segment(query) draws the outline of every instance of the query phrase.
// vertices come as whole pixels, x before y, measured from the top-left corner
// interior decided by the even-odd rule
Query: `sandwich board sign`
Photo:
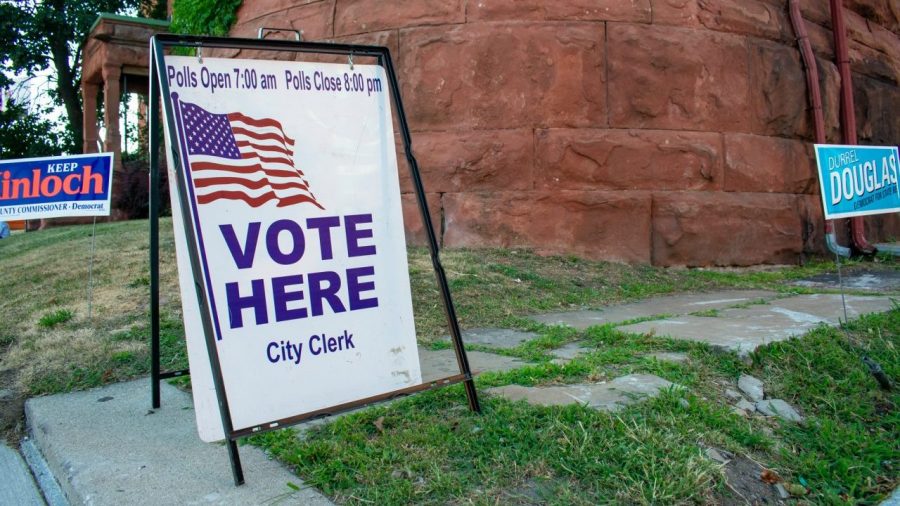
[[[113,165],[113,153],[89,154],[5,160],[0,160],[0,221],[68,217],[108,216],[111,211],[111,200]]]
[[[413,317],[391,106],[393,91],[407,143],[409,137],[389,56],[384,48],[265,41],[157,36],[152,43],[151,77],[162,98],[178,270],[198,432],[204,442],[227,439],[234,466],[237,453],[235,438],[300,422],[311,414],[326,413],[423,389]],[[186,40],[213,46],[337,51],[378,56],[382,65],[319,63],[284,60],[209,58],[163,55],[162,43],[181,44]],[[466,381],[471,407],[478,408],[452,305],[449,309],[461,372],[453,381]],[[415,167],[421,210],[425,195]],[[238,460],[234,480],[242,483]],[[438,276],[447,295],[442,269]]]
[[[900,211],[900,184],[898,184],[898,171],[900,171],[900,158],[897,147],[816,144],[815,148],[822,200],[826,220],[887,213]]]

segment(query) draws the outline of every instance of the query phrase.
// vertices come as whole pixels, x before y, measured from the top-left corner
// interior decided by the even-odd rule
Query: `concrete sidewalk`
[[[0,483],[0,505],[41,506],[45,504],[44,500],[27,466],[18,452],[0,442],[0,475],[3,479]]]
[[[301,480],[259,449],[248,445],[240,449],[246,484],[237,488],[233,482],[227,451],[224,445],[203,443],[197,435],[191,396],[163,382],[162,387],[162,408],[150,411],[150,384],[147,378],[92,390],[30,399],[26,404],[26,416],[32,437],[71,504],[117,505],[204,504],[226,505],[277,504],[325,505],[332,503],[312,488],[306,488]],[[302,490],[293,490],[289,483]]]

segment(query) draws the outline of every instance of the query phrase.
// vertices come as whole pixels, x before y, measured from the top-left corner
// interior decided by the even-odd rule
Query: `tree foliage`
[[[29,111],[24,105],[9,101],[0,113],[0,159],[26,158],[30,157],[53,156],[61,154],[62,146],[65,142],[64,136],[59,134],[57,126],[47,119],[42,119],[40,115]]]
[[[237,19],[237,11],[243,0],[175,0],[173,7],[173,17],[170,29],[174,33],[201,35],[226,36]]]
[[[82,110],[80,83],[83,44],[93,23],[101,12],[119,13],[138,5],[140,0],[0,0],[0,78],[0,85],[7,86],[15,75],[31,76],[42,70],[52,69],[55,77],[54,85],[51,90],[51,98],[65,109],[71,138],[67,151],[80,153],[82,144]]]

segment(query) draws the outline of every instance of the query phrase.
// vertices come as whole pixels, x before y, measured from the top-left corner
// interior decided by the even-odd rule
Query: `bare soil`
[[[774,485],[764,482],[761,477],[766,469],[756,462],[744,456],[738,455],[731,459],[724,467],[727,483],[731,494],[720,497],[715,501],[723,506],[754,505],[771,505],[786,504],[779,496]]]
[[[9,370],[2,370],[0,373],[0,391],[4,392],[4,395],[0,395],[0,435],[9,445],[17,445],[24,432],[24,405],[26,398],[24,394],[18,389],[15,371]]]

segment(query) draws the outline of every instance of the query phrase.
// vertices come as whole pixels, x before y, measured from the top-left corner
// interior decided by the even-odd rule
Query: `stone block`
[[[821,196],[817,189],[814,194],[808,195],[798,195],[797,200],[798,208],[801,216],[802,226],[803,252],[808,255],[824,255],[828,254],[827,246],[825,242],[825,224]]]
[[[802,16],[807,20],[820,25],[830,28],[831,24],[831,16],[829,4],[829,0],[807,0],[800,3]]]
[[[396,59],[399,53],[399,30],[386,30],[388,31],[371,32],[352,35],[335,37],[335,41],[341,43],[382,46],[389,49],[392,59]],[[355,58],[356,62],[369,64],[370,62],[363,58]],[[395,131],[399,130],[395,126]]]
[[[891,31],[895,34],[900,35],[900,5],[894,0],[844,0],[845,12],[849,10],[865,18],[869,19]]]
[[[840,75],[836,66],[832,61],[817,57],[816,59],[819,78],[819,84],[823,107],[823,113],[825,122],[826,140],[831,143],[840,143]],[[807,113],[811,116],[811,112]]]
[[[896,212],[872,216],[867,216],[864,222],[866,237],[871,243],[888,242],[896,242],[900,236],[900,216]]]
[[[304,41],[319,41],[333,38],[333,0],[325,0],[317,2],[303,3],[291,2],[287,8],[276,10],[264,10],[255,5],[255,2],[244,2],[238,12],[237,20],[229,33],[230,37],[250,38],[257,39],[259,27],[273,27],[300,30]],[[282,51],[273,51],[221,49],[218,55],[224,57],[292,61],[334,61],[334,57],[320,56]],[[289,32],[273,32],[266,36],[266,40],[294,40],[294,34]],[[286,2],[277,6],[288,6]]]
[[[282,0],[265,0],[258,5],[254,2],[244,2],[237,12],[237,20],[228,35],[235,37],[257,38],[259,27],[272,27],[301,30],[304,40],[322,40],[334,36],[333,21],[334,0],[326,0],[315,2],[298,2]],[[293,34],[287,33],[274,33],[267,37],[293,40]]]
[[[714,131],[749,131],[753,115],[747,64],[748,50],[745,38],[713,32],[658,26],[611,24],[608,29],[610,127]]]
[[[765,1],[755,0],[652,0],[653,24],[701,27],[722,32],[737,33],[777,40],[786,40],[792,37],[791,27],[787,11],[783,8]]]
[[[633,263],[649,263],[650,225],[650,196],[647,192],[532,191],[528,192],[450,193],[444,195],[445,234],[443,243],[448,247],[530,247],[541,253],[552,254],[572,253],[586,258]]]
[[[401,204],[407,244],[419,246],[425,246],[428,244],[427,235],[422,218],[416,195],[412,193],[401,194]],[[442,236],[442,202],[441,195],[432,193],[433,194],[426,194],[426,198],[433,227],[439,245],[441,244]]]
[[[783,400],[779,399],[771,399],[757,402],[755,407],[758,411],[767,416],[776,416],[786,421],[797,422],[803,422],[803,417],[791,406]]]
[[[335,36],[346,35],[384,30],[393,28],[432,25],[441,25],[466,23],[466,8],[464,0],[422,0],[403,2],[386,2],[382,0],[337,0],[335,11]]]
[[[538,130],[536,137],[536,187],[540,189],[605,190],[712,190],[721,189],[723,179],[721,135],[711,133],[641,130],[571,129]]]
[[[744,374],[741,374],[738,380],[738,388],[753,401],[760,401],[764,399],[764,385],[762,381],[752,376]]]
[[[292,8],[312,4],[325,4],[333,10],[334,4],[334,0],[255,0],[251,2],[242,2],[237,11],[236,16],[236,24],[241,24],[248,23],[266,16],[279,13]]]
[[[805,26],[808,34],[811,46],[816,53],[830,60],[833,60],[834,51],[833,40],[833,34],[831,30],[815,23],[810,22],[806,22]]]
[[[873,21],[872,17],[867,18],[850,10],[845,10],[845,25],[847,32],[848,38],[884,54],[896,61],[900,58],[900,38],[881,25]],[[900,6],[898,6],[898,13],[900,13]]]
[[[896,146],[900,140],[900,121],[897,116],[900,109],[900,87],[890,85],[876,79],[858,75],[853,75],[854,87],[854,102],[857,119],[857,133],[861,144]]]
[[[754,120],[754,132],[767,135],[810,138],[813,134],[812,118],[809,112],[809,101],[805,74],[798,49],[782,45],[760,41],[750,44],[750,69],[752,105],[751,109]]]
[[[751,413],[755,412],[756,408],[755,403],[750,402],[745,399],[740,399],[735,405],[735,407],[746,412]]]
[[[725,190],[731,192],[787,193],[802,194],[815,192],[818,187],[815,160],[811,145],[805,142],[779,138],[746,134],[725,134]]]
[[[851,70],[854,72],[881,80],[895,85],[900,83],[900,59],[893,59],[887,55],[879,51],[851,39],[848,43],[848,54]]]
[[[779,194],[709,192],[673,192],[653,194],[653,207],[652,260],[654,265],[667,266],[785,264],[797,264],[803,249],[801,216],[796,207],[796,199],[793,195]]]
[[[493,129],[564,126],[579,127],[606,126],[606,102],[603,25],[594,23],[521,23],[499,24],[491,23],[401,30],[399,67],[404,79],[402,87],[412,128],[416,130]]]
[[[467,22],[520,20],[587,21],[606,21],[651,23],[651,0],[565,0],[553,2],[547,2],[543,0],[482,0],[468,3]]]
[[[513,130],[446,132],[417,131],[412,134],[414,152],[426,191],[439,193],[496,190],[531,190],[533,186],[533,134],[531,129]],[[404,192],[412,191],[412,184],[407,171],[401,171],[401,187]]]

